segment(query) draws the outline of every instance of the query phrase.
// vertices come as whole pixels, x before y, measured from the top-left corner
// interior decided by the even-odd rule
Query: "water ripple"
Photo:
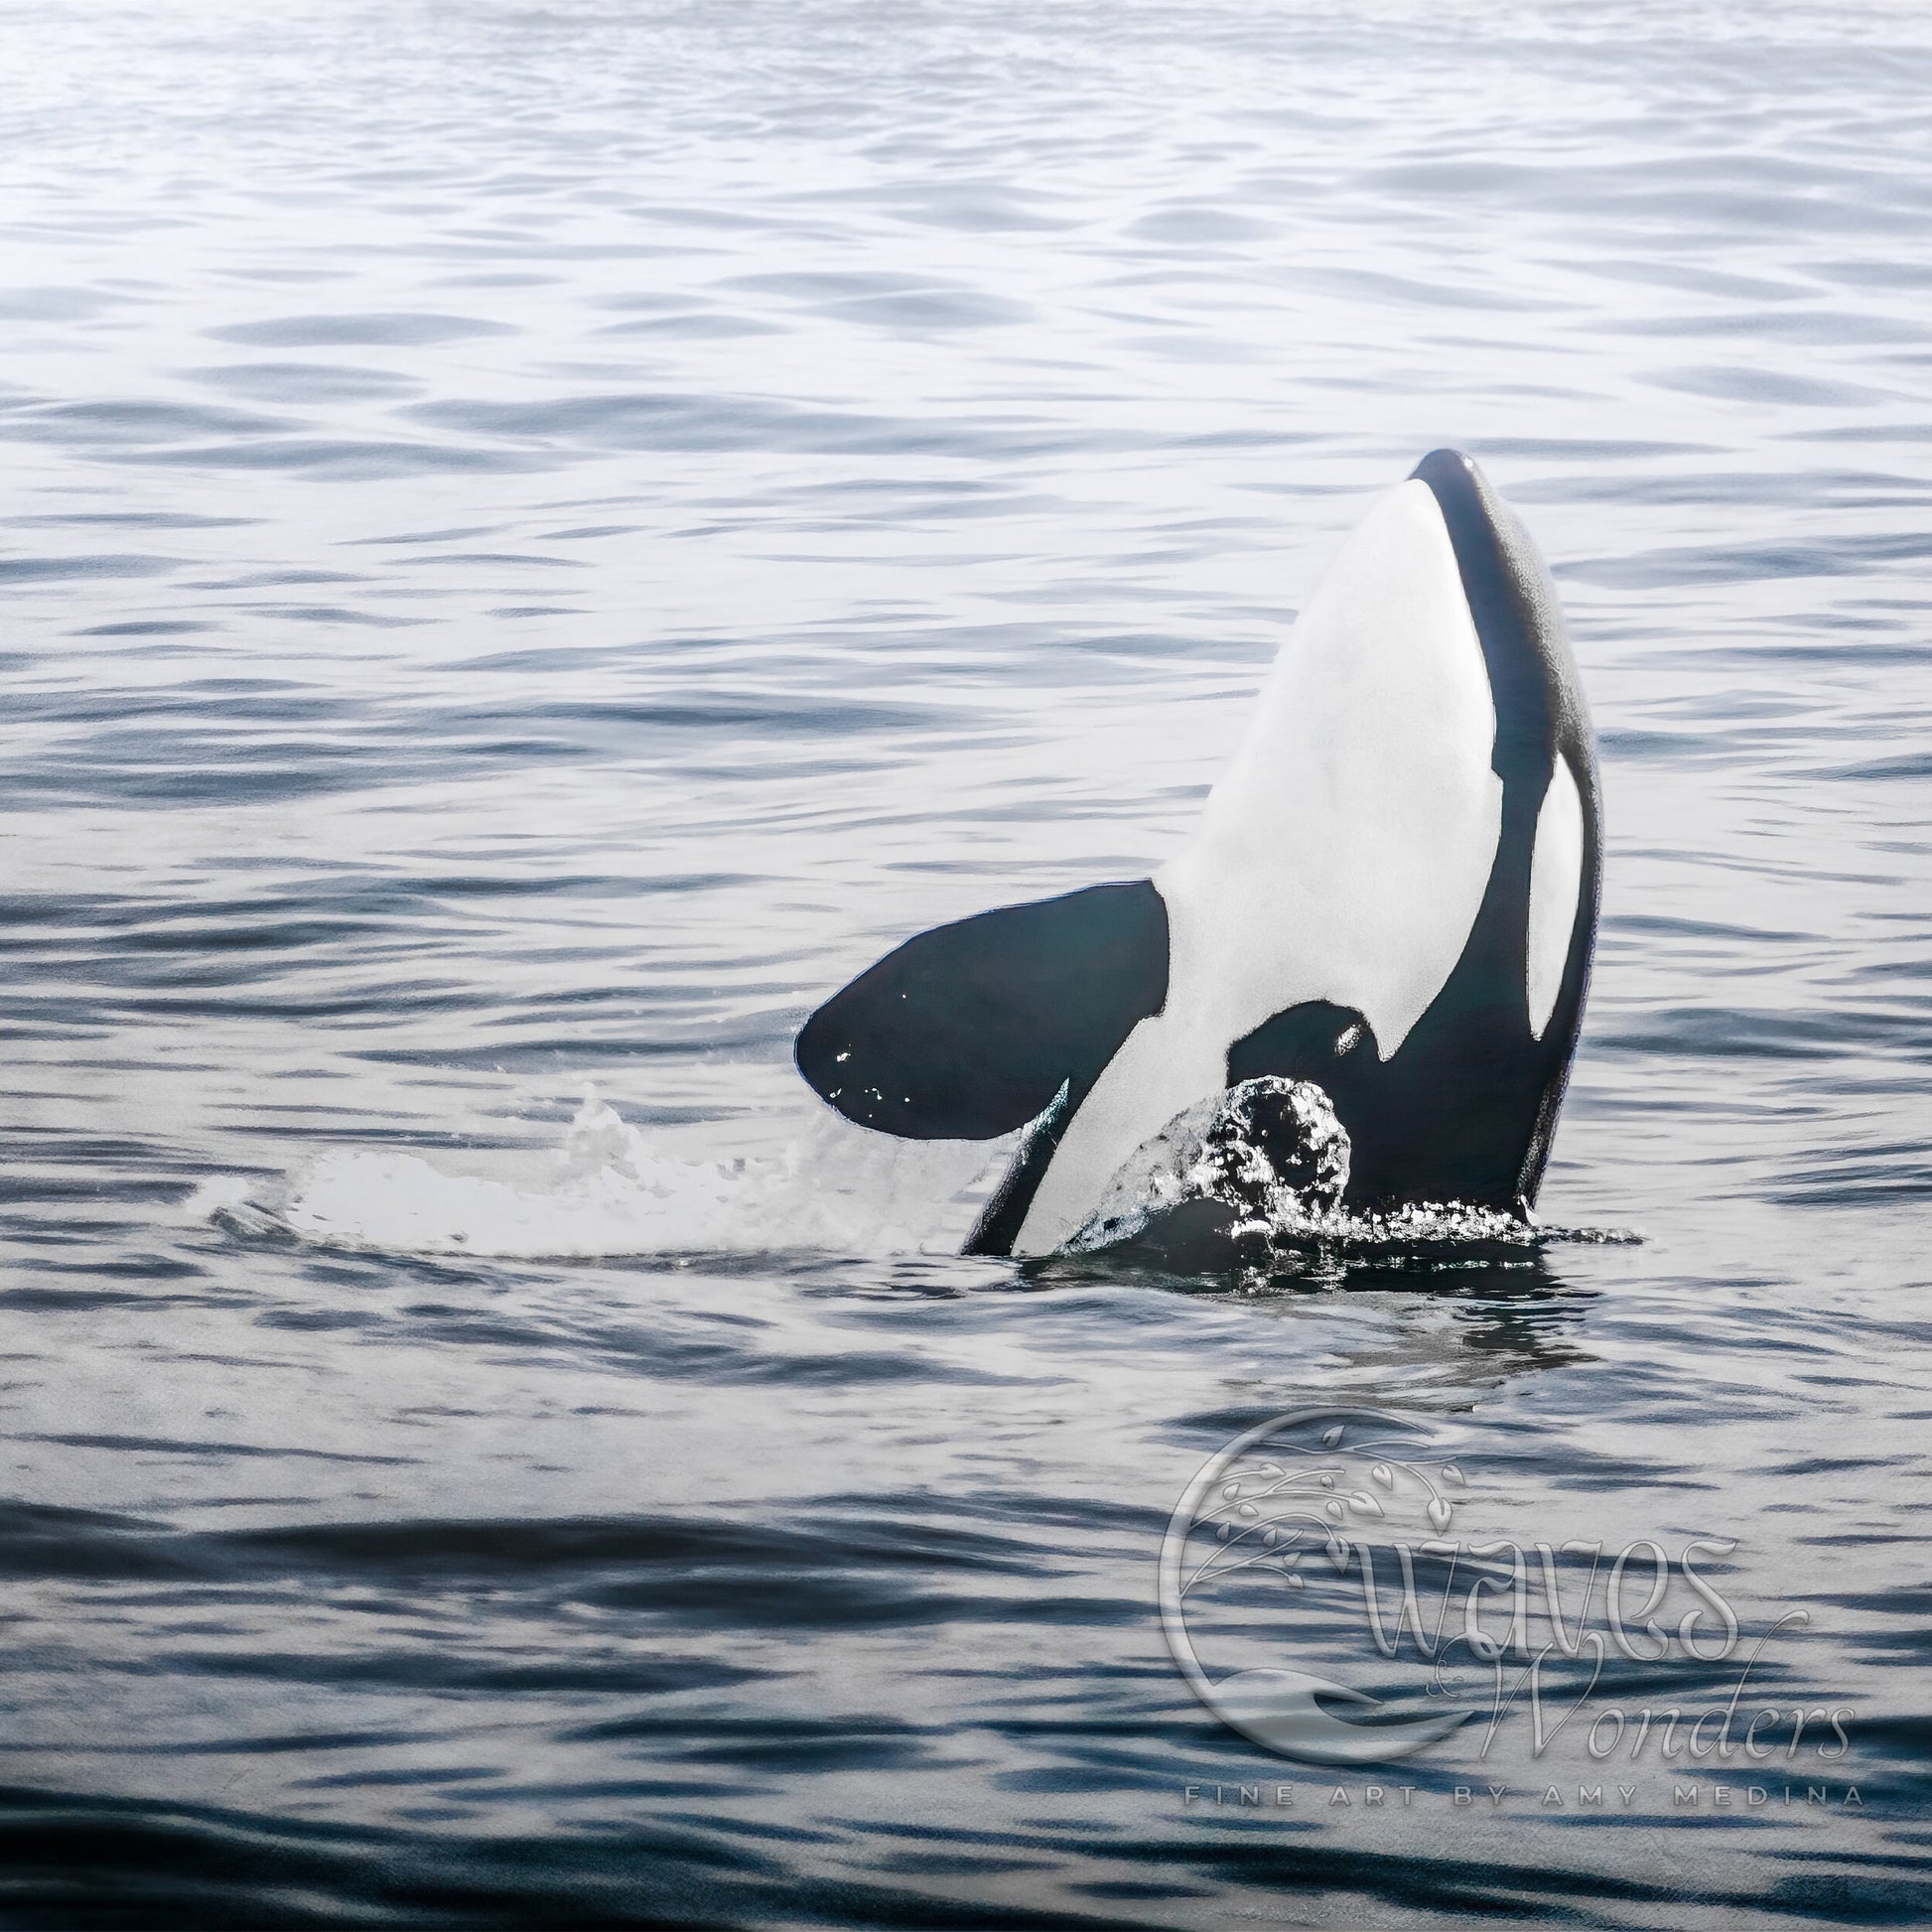
[[[1909,1919],[1926,1880],[1924,1203],[1930,1193],[1926,618],[1932,423],[1923,394],[1932,34],[1916,4],[1687,3],[1066,6],[443,7],[17,4],[7,16],[4,649],[0,1392],[9,1643],[0,1662],[0,1909],[32,1924],[1217,1924],[1231,1918],[1777,1925]],[[1106,1257],[1020,1266],[957,1256],[1000,1148],[885,1145],[821,1118],[788,1063],[802,1015],[906,933],[992,905],[1150,873],[1185,835],[1297,605],[1371,492],[1443,442],[1478,455],[1552,558],[1602,739],[1609,846],[1596,985],[1541,1212],[1645,1239],[1184,1279]],[[1719,1575],[1751,1631],[1810,1614],[1762,1673],[1781,1706],[1848,1710],[1857,1811],[1805,1802],[1822,1761],[1777,1762],[1764,1806],[1683,1815],[1655,1758],[1629,1807],[1577,1808],[1582,1749],[1411,1759],[1412,1805],[1329,1807],[1332,1782],[1218,1727],[1173,1670],[1156,1615],[1156,1552],[1181,1486],[1235,1433],[1308,1403],[1369,1404],[1453,1439],[1492,1532],[1525,1543],[1736,1540]],[[1661,1700],[1665,1677],[1617,1653],[1604,1698]],[[1458,1809],[1452,1791],[1490,1765],[1521,1801]],[[1200,1801],[1287,1784],[1293,1806]]]

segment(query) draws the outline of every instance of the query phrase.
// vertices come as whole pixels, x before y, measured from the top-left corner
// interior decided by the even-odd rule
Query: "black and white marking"
[[[799,1033],[795,1058],[807,1082],[854,1122],[907,1138],[989,1138],[1032,1125],[968,1246],[976,1253],[1054,1252],[1085,1225],[1118,1170],[1179,1113],[1226,1088],[1265,1075],[1321,1086],[1353,1143],[1346,1206],[1452,1200],[1526,1213],[1537,1195],[1578,1031],[1593,943],[1600,864],[1598,796],[1590,730],[1552,584],[1517,520],[1466,457],[1441,450],[1377,503],[1346,543],[1271,668],[1247,734],[1188,845],[1153,878],[979,915],[912,938],[820,1008]]]

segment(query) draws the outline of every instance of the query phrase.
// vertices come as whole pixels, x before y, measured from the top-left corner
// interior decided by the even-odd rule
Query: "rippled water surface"
[[[1402,1924],[1493,1915],[1587,1925],[1913,1922],[1932,1862],[1927,1274],[1932,1035],[1932,22],[1910,5],[881,5],[5,4],[0,191],[4,1190],[0,1893],[19,1923]],[[1644,1239],[1241,1282],[953,1259],[987,1150],[897,1147],[833,1122],[795,1079],[787,1045],[809,1007],[906,933],[971,910],[1148,872],[1183,837],[1294,611],[1368,498],[1441,443],[1477,456],[1553,562],[1601,737],[1609,846],[1596,979],[1543,1212]],[[1850,1712],[1840,1758],[1591,1760],[1573,1729],[1537,1753],[1518,1708],[1485,1760],[1465,1732],[1372,1778],[1269,1758],[1197,1705],[1162,1640],[1155,1562],[1173,1502],[1208,1454],[1276,1411],[1369,1403],[1453,1450],[1484,1528],[1529,1543],[1736,1540],[1714,1570],[1751,1640],[1796,1608],[1754,1680],[1770,1703]],[[1657,1702],[1643,1669],[1615,1658],[1590,1710]],[[1670,1696],[1722,1706],[1735,1668],[1712,1666]]]

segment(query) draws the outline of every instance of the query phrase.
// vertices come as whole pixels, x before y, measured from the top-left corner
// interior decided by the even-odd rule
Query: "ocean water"
[[[1922,1922],[1932,1852],[1932,21],[1919,6],[1788,0],[944,4],[0,0],[0,1915],[19,1925],[646,1924],[922,1926],[1535,1923],[1621,1926]],[[894,1145],[834,1122],[791,1071],[788,1040],[810,1008],[902,936],[952,916],[1151,870],[1182,839],[1298,604],[1371,496],[1444,443],[1481,460],[1552,561],[1601,739],[1608,849],[1596,977],[1542,1211],[1642,1240],[1320,1259],[1299,1273],[1200,1279],[956,1258],[994,1148]],[[1345,1769],[1271,1755],[1203,1709],[1169,1653],[1156,1573],[1174,1504],[1208,1457],[1275,1415],[1371,1409],[1461,1473],[1469,1521],[1500,1544],[1705,1551],[1740,1647],[1712,1662],[1714,1622],[1551,1675],[1584,1717],[1538,1739],[1525,1700],[1397,1763]],[[1211,1677],[1242,1659],[1404,1696],[1421,1672],[1368,1646],[1337,1579],[1234,1596],[1192,1632]],[[1662,1727],[1724,1706],[1754,1643],[1760,1755]]]

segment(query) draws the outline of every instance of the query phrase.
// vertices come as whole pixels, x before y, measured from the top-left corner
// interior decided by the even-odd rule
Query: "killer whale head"
[[[984,913],[912,937],[817,1010],[798,1035],[794,1058],[808,1084],[853,1122],[901,1137],[983,1139],[1029,1130],[968,1245],[973,1252],[1046,1254],[1078,1230],[1122,1164],[1177,1114],[1207,1096],[1265,1074],[1321,1086],[1351,1139],[1348,1207],[1453,1200],[1527,1213],[1538,1193],[1582,1017],[1595,927],[1600,870],[1598,789],[1589,723],[1552,583],[1522,527],[1469,458],[1439,450],[1377,503],[1346,542],[1271,667],[1246,734],[1187,846],[1154,877]]]

